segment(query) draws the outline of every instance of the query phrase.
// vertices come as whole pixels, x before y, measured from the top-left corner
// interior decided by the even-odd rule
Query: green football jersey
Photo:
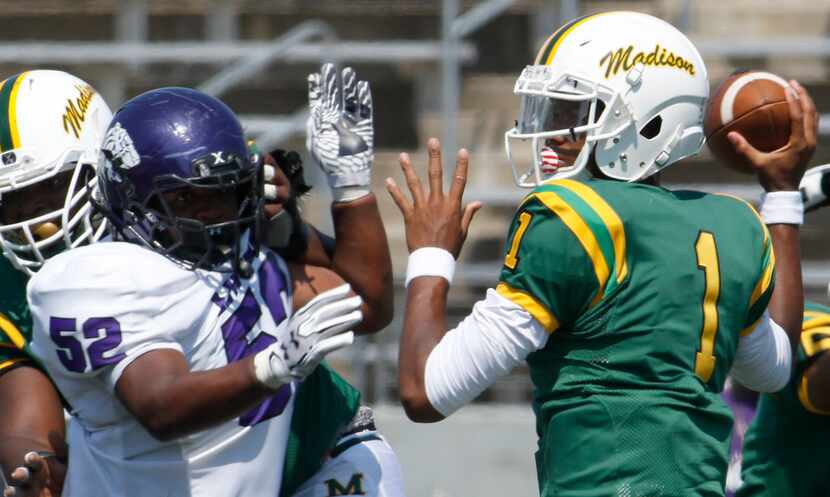
[[[13,267],[6,257],[0,256],[0,308],[0,373],[24,362],[35,362],[29,351],[29,345],[32,334],[32,322],[26,297],[26,290],[27,276]]]
[[[812,405],[807,396],[806,371],[830,346],[830,307],[807,303],[805,310],[801,340],[792,377],[787,387],[776,394],[761,396],[756,416],[746,435],[744,446],[742,473],[743,484],[737,493],[736,497],[824,497],[830,492],[829,462],[826,457],[830,455],[830,412],[821,412]]]
[[[727,445],[732,424],[731,412],[718,396],[733,361],[740,335],[752,333],[766,308],[774,283],[774,257],[769,234],[755,211],[747,203],[729,196],[669,190],[653,186],[601,180],[556,180],[539,187],[525,199],[515,216],[508,235],[505,259],[497,292],[528,310],[551,334],[544,348],[528,356],[539,439],[537,466],[541,496],[580,496],[723,495],[727,463]]]
[[[334,446],[340,433],[354,418],[360,405],[360,393],[324,362],[299,386],[296,393],[295,402],[287,448],[280,497],[289,497],[309,478],[321,467],[327,455]]]

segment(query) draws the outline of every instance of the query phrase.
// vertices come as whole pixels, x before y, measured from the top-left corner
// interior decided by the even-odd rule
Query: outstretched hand
[[[727,136],[738,154],[746,158],[752,165],[758,175],[762,187],[767,191],[797,191],[800,181],[816,147],[819,117],[813,100],[804,88],[795,80],[790,80],[790,86],[784,91],[788,102],[791,124],[789,143],[778,149],[770,152],[761,152],[754,147],[738,132],[730,132]]]
[[[411,200],[406,197],[392,178],[387,178],[386,183],[387,190],[404,216],[407,243],[410,253],[422,247],[437,247],[448,251],[457,259],[465,240],[473,217],[482,206],[481,202],[471,202],[462,208],[462,199],[467,179],[469,155],[465,149],[461,149],[458,153],[455,171],[450,189],[446,195],[443,191],[443,173],[439,140],[431,138],[428,143],[428,171],[429,193],[425,192],[421,182],[412,165],[408,154],[401,154],[399,160],[411,196]]]
[[[10,484],[3,493],[4,497],[60,497],[67,466],[53,454],[40,452],[30,452],[24,457],[25,466],[18,467],[12,472]]]

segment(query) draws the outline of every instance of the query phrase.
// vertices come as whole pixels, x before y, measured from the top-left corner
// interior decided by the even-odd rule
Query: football
[[[716,158],[726,166],[745,173],[754,173],[748,161],[735,152],[732,143],[727,139],[727,134],[732,131],[738,132],[752,145],[760,151],[769,152],[784,146],[788,141],[790,133],[790,120],[788,106],[785,95],[785,89],[789,86],[786,80],[772,73],[759,71],[747,71],[733,74],[722,83],[711,96],[705,115],[704,128],[709,148]]]

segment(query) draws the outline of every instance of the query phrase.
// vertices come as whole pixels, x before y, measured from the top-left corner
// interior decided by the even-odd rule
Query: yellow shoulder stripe
[[[823,415],[830,415],[830,411],[825,411],[818,408],[812,403],[809,397],[808,378],[807,371],[802,376],[798,390],[798,396],[801,403],[806,410],[814,414]]]
[[[617,283],[621,283],[627,275],[628,270],[626,256],[626,241],[623,223],[621,219],[605,200],[592,189],[586,185],[580,182],[568,179],[564,179],[554,182],[557,184],[568,189],[578,196],[590,206],[602,220],[611,236],[613,242],[616,265],[615,270]]]
[[[812,357],[818,353],[830,349],[830,326],[822,326],[820,327],[813,327],[803,330],[800,336],[801,344],[807,357]],[[817,340],[813,337],[817,335],[826,337]]]
[[[0,371],[4,370],[13,365],[28,360],[25,358],[13,358],[15,359],[11,359],[1,362],[0,363]]]
[[[552,333],[559,328],[560,324],[552,312],[548,309],[532,295],[528,293],[514,288],[502,282],[497,285],[496,292],[528,311],[537,321],[539,321],[548,333]]]
[[[14,345],[19,349],[23,349],[26,343],[23,335],[14,323],[1,313],[0,314],[0,331],[4,332],[11,340]]]
[[[609,268],[598,242],[594,234],[585,222],[572,207],[567,204],[560,196],[553,192],[543,191],[534,194],[545,206],[557,215],[576,237],[592,261],[599,287],[597,292],[590,305],[592,306],[598,303],[603,296],[610,274]]]
[[[817,327],[830,325],[830,315],[822,312],[810,311],[804,311],[804,321],[802,325],[802,329],[805,330]]]

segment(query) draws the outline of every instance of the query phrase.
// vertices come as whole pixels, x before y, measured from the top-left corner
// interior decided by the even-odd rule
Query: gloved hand
[[[351,289],[350,285],[344,284],[318,295],[293,315],[276,343],[256,354],[254,358],[254,368],[257,379],[266,386],[275,389],[293,380],[303,380],[312,372],[327,354],[353,343],[354,333],[346,331],[358,324],[362,319],[360,308],[363,300],[358,296],[349,296]]]
[[[308,76],[309,105],[310,113],[307,123],[306,146],[311,156],[320,166],[326,175],[335,201],[351,201],[370,193],[371,172],[374,138],[372,98],[368,82],[358,80],[353,68],[347,67],[342,70],[342,82],[338,78],[337,71],[333,64],[324,64],[320,73],[313,73]]]

